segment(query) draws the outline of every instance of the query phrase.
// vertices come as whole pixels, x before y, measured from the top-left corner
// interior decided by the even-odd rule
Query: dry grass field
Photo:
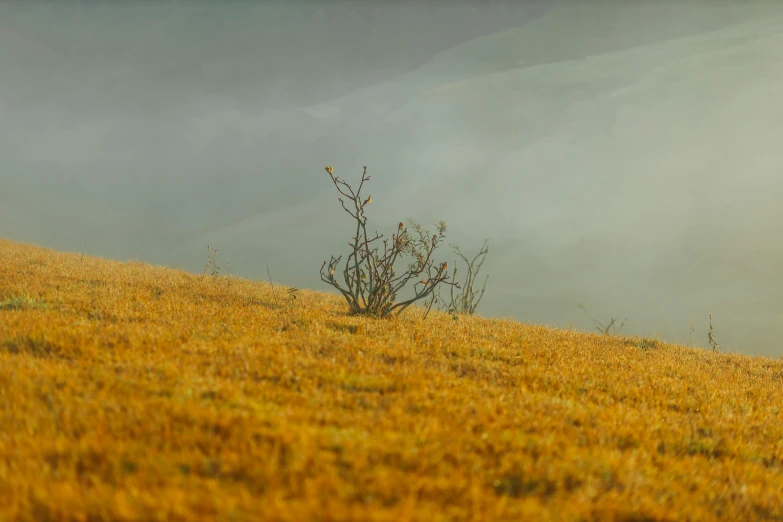
[[[349,317],[342,296],[302,290],[294,300],[283,287],[223,276],[198,275],[136,262],[122,263],[0,240],[0,521],[197,520],[245,521],[366,520],[370,521],[509,520],[558,521],[783,520],[783,361],[713,352],[646,339],[586,333],[470,316],[453,317],[435,310],[423,321],[423,307],[412,307],[396,319]]]

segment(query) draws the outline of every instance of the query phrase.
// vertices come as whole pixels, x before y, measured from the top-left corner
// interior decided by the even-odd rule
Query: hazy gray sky
[[[62,250],[79,251],[86,241],[92,255],[178,266],[198,273],[204,267],[206,244],[217,247],[234,274],[263,280],[268,263],[276,282],[328,292],[317,271],[329,254],[347,254],[352,224],[322,166],[330,163],[345,181],[357,183],[366,164],[372,177],[364,190],[374,198],[368,212],[372,229],[391,236],[400,220],[411,216],[427,225],[442,218],[449,224],[448,239],[472,257],[488,237],[491,249],[482,273],[491,273],[480,314],[592,330],[596,326],[577,305],[582,302],[597,319],[629,318],[622,332],[688,342],[690,316],[695,325],[694,342],[705,347],[708,316],[712,312],[718,341],[725,350],[783,356],[783,282],[781,140],[783,136],[783,6],[775,2],[445,2],[295,1],[241,2],[30,2],[0,2],[0,236]],[[452,263],[458,258],[443,244],[438,256]]]

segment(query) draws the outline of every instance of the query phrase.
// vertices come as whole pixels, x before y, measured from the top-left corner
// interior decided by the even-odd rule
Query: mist
[[[202,272],[208,245],[219,250],[223,273],[263,280],[268,265],[275,283],[329,292],[317,272],[329,255],[347,254],[355,224],[341,207],[325,166],[356,188],[365,164],[371,177],[361,193],[373,196],[367,228],[391,237],[398,222],[411,217],[429,227],[442,218],[448,225],[447,238],[434,257],[452,264],[459,259],[447,244],[454,243],[471,259],[488,238],[490,251],[478,280],[490,274],[479,315],[595,331],[597,325],[578,304],[603,323],[628,318],[620,332],[706,347],[709,313],[722,351],[783,357],[783,243],[780,232],[783,221],[783,103],[783,6],[775,2],[463,2],[317,1],[219,2],[33,2],[0,2],[0,237],[80,253],[121,260],[134,259]]]

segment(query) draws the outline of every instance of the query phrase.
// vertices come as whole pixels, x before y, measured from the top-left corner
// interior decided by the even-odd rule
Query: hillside
[[[285,287],[221,276],[207,277],[136,262],[123,263],[0,240],[0,520],[567,520],[783,520],[783,361],[712,352],[647,339],[597,335],[501,320],[432,313],[425,321],[419,308],[390,321],[348,317],[341,296],[301,289],[293,300]]]

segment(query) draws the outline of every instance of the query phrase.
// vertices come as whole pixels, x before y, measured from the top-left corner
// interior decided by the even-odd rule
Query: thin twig
[[[272,287],[273,297],[275,301],[275,305],[276,303],[279,307],[279,304],[277,300],[270,272],[269,273],[268,263],[266,266],[270,283],[271,287]]]

